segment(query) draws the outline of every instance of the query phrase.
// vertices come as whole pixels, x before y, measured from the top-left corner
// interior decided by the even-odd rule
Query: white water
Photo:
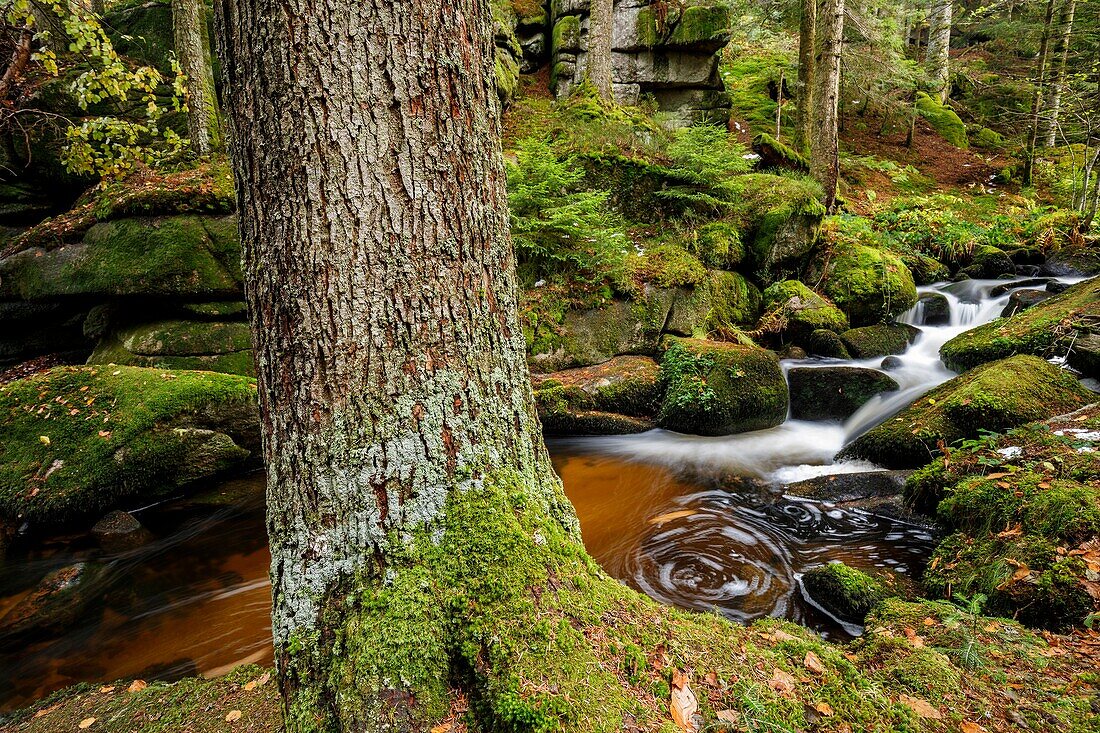
[[[956,375],[941,362],[939,352],[942,345],[957,335],[998,318],[1010,299],[1011,291],[992,298],[989,291],[1010,282],[1022,283],[1030,278],[1011,280],[968,280],[956,283],[942,283],[918,288],[919,294],[938,293],[947,298],[950,306],[950,323],[939,326],[919,326],[922,332],[904,354],[899,355],[900,365],[889,371],[881,370],[882,357],[860,360],[821,359],[789,360],[783,362],[784,372],[792,367],[856,366],[884,371],[899,384],[900,390],[875,396],[844,423],[788,420],[775,428],[729,436],[701,438],[658,429],[638,435],[597,437],[584,440],[589,449],[625,458],[683,468],[703,468],[723,470],[782,484],[824,475],[876,471],[878,467],[866,461],[834,461],[834,456],[853,439],[893,416],[926,392]],[[897,320],[918,326],[924,317],[920,303]],[[1084,278],[1058,278],[1063,283],[1076,283]]]

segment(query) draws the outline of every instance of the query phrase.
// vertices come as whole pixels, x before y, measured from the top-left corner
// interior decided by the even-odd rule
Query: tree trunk
[[[811,141],[810,160],[810,173],[824,188],[824,205],[831,214],[835,209],[839,174],[838,133],[839,96],[844,20],[844,0],[825,0],[818,29],[820,37],[820,52],[815,63],[814,108],[814,129]]]
[[[192,149],[200,156],[206,156],[219,149],[222,140],[212,68],[210,44],[205,13],[201,0],[171,0],[175,48],[182,72],[186,75],[188,126]]]
[[[800,151],[805,155],[810,151],[813,128],[813,95],[815,71],[817,7],[817,0],[802,0],[799,30],[799,47],[797,89],[798,101],[797,138]]]
[[[926,66],[931,81],[933,94],[937,96],[941,103],[945,103],[950,93],[950,45],[952,21],[953,0],[932,0],[929,17],[929,38],[926,59]]]
[[[1076,0],[1064,0],[1058,22],[1059,35],[1054,54],[1057,64],[1051,83],[1047,86],[1043,107],[1042,132],[1041,139],[1045,147],[1055,146],[1060,114],[1061,100],[1065,85],[1076,5]]]
[[[614,0],[591,0],[591,6],[587,39],[587,75],[601,99],[610,102],[614,101],[613,88],[613,72],[612,55]]]
[[[481,0],[337,0],[319,4],[296,0],[226,0],[219,5],[219,35],[231,111],[247,298],[257,358],[268,489],[276,660],[289,731],[336,730],[420,729],[446,711],[449,661],[459,653],[448,640],[447,605],[422,596],[439,590],[410,558],[442,537],[454,503],[510,476],[524,499],[554,518],[558,532],[577,542],[577,522],[548,459],[536,418],[520,324],[501,155],[489,3]]]
[[[1039,132],[1041,107],[1046,81],[1049,58],[1049,45],[1055,0],[1048,0],[1046,9],[1040,49],[1039,62],[1030,118],[1029,133],[1023,178],[1024,185],[1031,185],[1033,181],[1034,165]]]

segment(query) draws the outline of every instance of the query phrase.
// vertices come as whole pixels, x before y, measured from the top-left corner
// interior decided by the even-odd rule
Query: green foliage
[[[508,191],[512,234],[518,255],[521,272],[531,281],[567,274],[571,277],[590,283],[601,281],[622,262],[626,252],[626,237],[619,219],[606,209],[607,193],[582,190],[584,173],[572,156],[561,158],[546,141],[530,138],[517,144],[516,163],[508,163]]]

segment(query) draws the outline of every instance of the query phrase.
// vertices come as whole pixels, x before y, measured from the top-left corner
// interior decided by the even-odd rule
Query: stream
[[[784,491],[789,483],[826,475],[879,470],[870,462],[834,462],[834,455],[850,440],[892,416],[921,394],[953,376],[938,359],[939,347],[953,336],[998,317],[1010,294],[989,295],[1005,280],[974,280],[921,287],[921,293],[943,293],[950,305],[950,322],[940,326],[924,326],[920,304],[899,320],[921,327],[923,332],[889,373],[902,388],[874,398],[844,423],[789,420],[772,429],[718,438],[694,437],[658,430],[639,435],[559,439],[548,442],[555,466],[578,513],[586,548],[611,575],[663,602],[686,608],[715,610],[739,622],[772,615],[790,618],[837,639],[856,637],[862,630],[831,618],[803,596],[798,580],[807,568],[838,560],[860,568],[882,567],[917,577],[935,540],[927,527],[801,498]],[[98,563],[92,599],[58,635],[13,645],[0,634],[0,712],[13,710],[53,691],[81,681],[107,681],[127,677],[170,680],[196,674],[216,676],[243,662],[271,663],[269,561],[263,513],[263,474],[223,482],[193,496],[135,512],[154,539],[133,550],[105,556],[88,535],[55,538],[0,562],[0,616],[21,601],[49,571],[86,560]],[[784,367],[847,366],[879,368],[882,358],[851,361],[816,359],[783,362]]]

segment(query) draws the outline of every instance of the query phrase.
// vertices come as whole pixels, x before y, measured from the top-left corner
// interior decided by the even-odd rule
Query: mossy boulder
[[[849,326],[847,318],[836,306],[797,280],[788,280],[770,285],[763,294],[766,318],[776,318],[784,324],[783,331],[794,341],[800,345],[806,341],[813,332],[822,329],[835,332],[847,331]]]
[[[807,174],[809,170],[809,163],[805,157],[789,146],[779,141],[767,133],[759,133],[752,141],[752,151],[760,156],[759,168],[763,170],[772,169],[784,169]]]
[[[555,324],[549,336],[535,340],[528,336],[531,366],[534,371],[544,372],[603,363],[618,355],[649,355],[657,353],[660,336],[681,291],[674,288],[653,288],[637,299],[616,299],[601,307],[585,310],[567,310],[562,313],[560,324]],[[684,293],[688,299],[694,299],[694,292],[688,288]],[[692,315],[697,317],[698,309],[691,309]],[[688,325],[693,329],[697,327],[694,321]],[[548,320],[552,314],[544,314]]]
[[[800,420],[846,420],[875,395],[885,392],[897,390],[900,386],[891,378],[878,370],[855,367],[804,367],[790,369],[787,374],[790,393],[791,417]]]
[[[853,358],[863,359],[900,354],[905,352],[920,334],[920,329],[906,324],[879,324],[847,330],[839,336]]]
[[[1071,276],[1090,276],[1100,275],[1100,245],[1094,242],[1090,245],[1074,246],[1063,246],[1049,256],[1040,269],[1039,274],[1058,277]]]
[[[927,285],[948,280],[951,273],[949,267],[941,262],[925,254],[910,251],[901,255],[901,259],[910,272],[916,285]]]
[[[706,435],[725,435],[773,427],[785,419],[788,408],[788,387],[777,357],[771,351],[728,343],[686,339],[673,341],[665,353],[661,366],[661,380],[665,391],[658,416],[659,426],[679,432]]]
[[[819,329],[812,332],[804,341],[803,348],[811,355],[830,358],[850,360],[851,356],[839,335],[833,331],[824,329]]]
[[[746,249],[736,224],[725,221],[707,223],[692,232],[690,240],[690,247],[704,264],[710,267],[722,270],[732,270],[742,263],[746,256]]]
[[[762,296],[759,289],[738,272],[712,271],[701,289],[708,305],[705,327],[708,333],[727,333],[755,322],[760,313]]]
[[[189,321],[175,320],[145,324],[119,329],[102,338],[88,360],[88,364],[113,364],[174,369],[202,370],[256,376],[248,323],[236,321]]]
[[[875,606],[897,593],[891,591],[884,582],[866,573],[841,563],[832,563],[807,571],[801,580],[806,593],[814,602],[838,619],[853,623],[862,624],[865,618]]]
[[[940,350],[941,358],[950,369],[961,371],[1018,353],[1032,354],[1046,357],[1063,356],[1069,351],[1074,340],[1089,334],[1093,327],[1089,324],[1100,316],[1100,277],[1071,286],[1064,292],[1022,312],[1005,319],[999,319],[966,332],[948,341]]]
[[[68,297],[149,297],[183,299],[213,299],[240,296],[242,289],[239,241],[234,217],[172,216],[143,218],[123,218],[96,224],[87,231],[80,242],[51,249],[29,248],[0,260],[0,300],[47,300]]]
[[[917,92],[915,107],[918,114],[939,134],[948,142],[957,147],[966,149],[970,146],[965,125],[959,117],[951,108],[944,105],[924,92]]]
[[[939,386],[918,399],[899,414],[859,437],[842,451],[841,456],[868,460],[889,468],[914,468],[922,466],[934,459],[943,446],[950,446],[957,441],[978,436],[981,431],[998,431],[1080,408],[1095,397],[1069,373],[1037,357],[1022,355],[978,367]]]
[[[974,249],[968,265],[962,268],[960,272],[974,279],[993,279],[1003,275],[1014,275],[1016,271],[1015,263],[1007,253],[996,247],[989,245],[980,245]]]
[[[654,419],[660,400],[659,366],[653,359],[639,356],[621,356],[599,365],[560,371],[535,380],[535,397],[544,432],[551,435],[616,434],[641,432],[655,427]]]
[[[913,306],[917,299],[916,285],[907,267],[898,256],[884,249],[846,241],[836,241],[829,255],[822,257],[812,269],[812,275],[821,277],[821,288],[824,294],[846,314],[853,326],[866,326],[885,321],[904,312]]]
[[[785,279],[801,270],[815,250],[825,210],[820,201],[820,189],[809,182],[771,174],[753,173],[734,177],[730,182],[730,193],[734,202],[731,217],[737,224],[748,249],[757,280],[766,284]]]
[[[96,367],[59,367],[0,387],[0,516],[46,529],[86,521],[90,524],[111,509],[147,504],[195,482],[246,465],[259,449],[259,422],[254,381],[244,377],[206,372],[171,372],[154,368]]]
[[[1088,614],[1100,609],[1100,599],[1092,592],[1100,563],[1100,472],[1100,405],[1094,404],[1081,410],[1007,431],[988,440],[974,442],[952,452],[948,461],[942,457],[913,474],[907,482],[907,499],[919,509],[935,512],[943,525],[954,533],[937,548],[925,576],[926,587],[933,594],[984,595],[990,612],[1018,617],[1026,623],[1057,629],[1081,623]]]

